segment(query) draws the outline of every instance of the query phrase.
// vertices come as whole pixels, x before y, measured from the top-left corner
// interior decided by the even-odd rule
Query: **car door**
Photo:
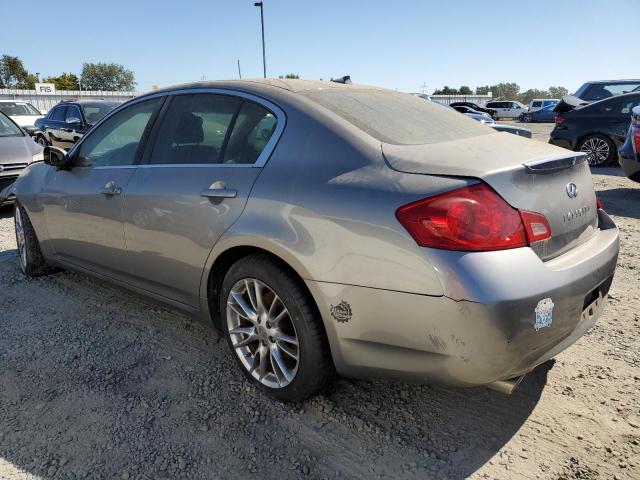
[[[53,111],[49,115],[45,124],[45,130],[44,132],[48,142],[52,145],[61,148],[65,148],[61,130],[63,126],[66,115],[67,106],[62,104],[54,107]]]
[[[640,104],[640,96],[631,96],[629,97],[623,97],[620,102],[616,102],[611,111],[611,125],[612,135],[617,146],[621,146],[624,142],[631,122],[631,112],[634,107]]]
[[[138,168],[125,197],[124,227],[129,259],[128,263],[137,286],[189,306],[198,306],[200,284],[204,266],[212,248],[223,233],[241,214],[253,185],[269,155],[284,124],[284,114],[274,105],[258,98],[210,92],[176,94],[172,97],[153,132],[142,165]]]
[[[83,131],[83,125],[82,116],[79,107],[76,105],[68,105],[66,109],[64,122],[60,126],[58,133],[60,148],[69,149],[81,138]]]
[[[123,206],[122,200],[141,154],[145,132],[157,111],[163,99],[155,98],[130,105],[107,119],[69,153],[75,165],[69,169],[57,169],[45,186],[42,196],[46,223],[53,251],[62,260],[115,278],[122,277],[126,269],[126,256],[122,218]]]

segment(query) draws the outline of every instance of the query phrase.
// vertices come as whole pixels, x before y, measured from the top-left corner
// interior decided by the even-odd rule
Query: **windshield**
[[[425,101],[412,95],[389,91],[350,89],[332,89],[303,91],[299,93],[304,96],[330,110],[373,137],[382,142],[399,145],[431,144],[493,133],[493,130],[458,113],[452,109],[441,108],[430,101]]]
[[[88,104],[82,106],[87,123],[92,124],[92,125],[96,123],[117,106],[120,104],[114,103],[105,103],[103,104]]]
[[[22,132],[19,127],[15,124],[4,114],[0,113],[0,137],[5,137],[22,136]]]
[[[41,116],[42,114],[34,107],[30,104],[25,102],[0,102],[0,110],[7,115],[12,116]]]

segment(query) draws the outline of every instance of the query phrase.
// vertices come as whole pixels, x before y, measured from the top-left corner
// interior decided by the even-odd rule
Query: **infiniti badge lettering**
[[[576,218],[580,217],[587,214],[590,210],[590,206],[584,206],[580,208],[575,210],[572,210],[563,214],[563,222],[566,223],[571,221]]]
[[[578,194],[578,189],[575,183],[571,182],[566,185],[566,191],[567,195],[571,198],[576,198]]]

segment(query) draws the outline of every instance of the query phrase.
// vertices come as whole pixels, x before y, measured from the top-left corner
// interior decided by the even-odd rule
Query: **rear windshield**
[[[304,96],[330,110],[381,142],[399,145],[432,144],[493,133],[492,129],[459,113],[452,109],[443,108],[429,101],[407,94],[387,91],[338,89],[328,89],[299,92]]]

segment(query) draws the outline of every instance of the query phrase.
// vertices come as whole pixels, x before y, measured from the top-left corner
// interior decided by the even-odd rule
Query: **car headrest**
[[[174,138],[174,142],[178,144],[201,143],[204,139],[203,122],[202,118],[190,112],[183,112],[176,130]]]

